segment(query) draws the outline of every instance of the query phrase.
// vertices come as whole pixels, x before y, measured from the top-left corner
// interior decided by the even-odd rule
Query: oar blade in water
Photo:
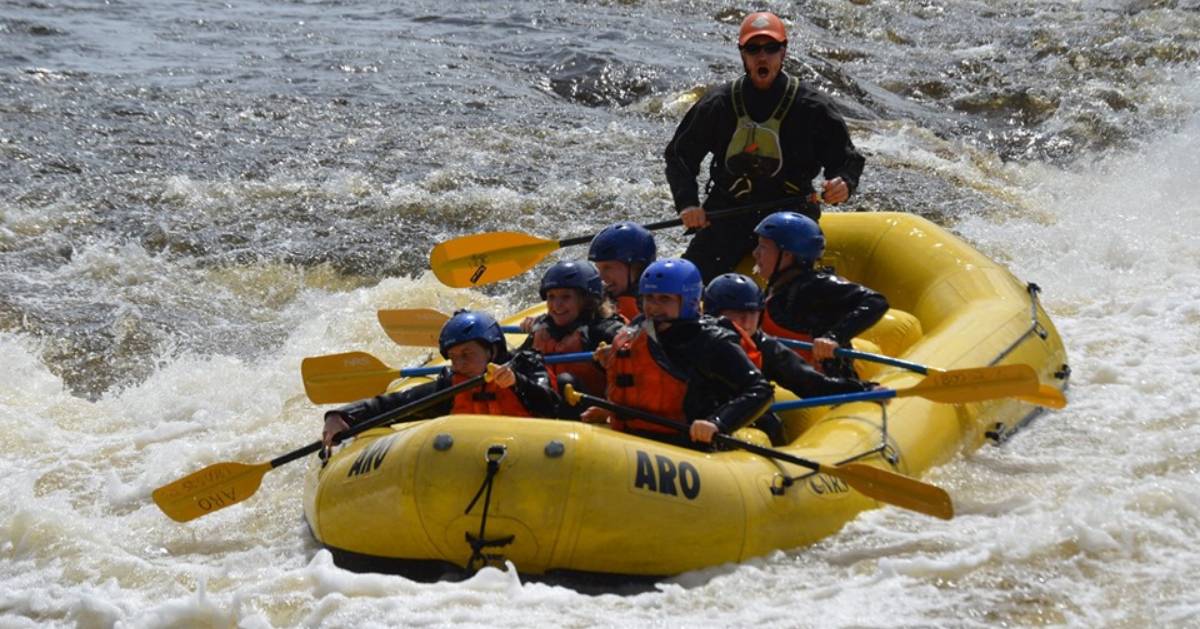
[[[453,239],[435,246],[430,255],[430,265],[436,277],[445,285],[458,288],[473,287],[497,282],[520,274],[533,267],[547,255],[560,247],[558,241],[544,239],[517,232],[492,232]]]
[[[263,475],[273,467],[268,463],[250,465],[234,462],[224,462],[214,464],[155,490],[152,494],[153,499],[162,512],[175,521],[186,522],[245,500],[255,493],[260,485]]]
[[[363,352],[350,352],[339,354],[305,358],[302,362],[301,371],[307,397],[315,404],[339,403],[361,399],[377,395],[399,376],[399,372],[389,367],[370,354]]]
[[[952,501],[948,493],[940,488],[894,472],[864,464],[852,463],[840,466],[821,465],[820,472],[839,478],[864,495],[889,504],[947,520],[953,518],[954,513]]]

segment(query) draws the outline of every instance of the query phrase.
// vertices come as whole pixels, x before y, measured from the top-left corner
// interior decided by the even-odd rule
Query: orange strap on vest
[[[545,366],[553,377],[553,386],[557,387],[557,377],[563,373],[569,373],[576,379],[577,385],[583,392],[595,395],[603,395],[606,385],[606,377],[603,369],[593,360],[563,363]],[[532,348],[544,355],[560,353],[574,353],[587,351],[584,346],[582,330],[578,329],[556,341],[544,326],[534,329]]]
[[[803,341],[811,343],[814,339],[811,335],[791,330],[781,326],[773,321],[765,308],[762,312],[762,319],[761,326],[764,332],[776,337]],[[791,349],[807,362],[819,371],[821,370],[820,366],[815,364],[811,350],[792,347]]]
[[[525,407],[517,396],[513,387],[501,388],[490,382],[483,382],[480,387],[471,387],[457,394],[452,405],[451,414],[503,415],[507,416],[530,417],[533,416]],[[452,377],[453,384],[458,384],[468,379],[455,373]]]
[[[687,382],[676,377],[656,361],[650,351],[648,334],[644,330],[625,328],[617,336],[607,366],[607,396],[610,401],[686,423],[683,402],[687,389]],[[614,418],[611,426],[618,431],[632,430],[678,435],[679,431],[636,419],[623,420]]]
[[[618,312],[621,316],[625,318],[626,323],[633,321],[640,313],[637,296],[623,295],[616,299],[616,304]]]
[[[734,326],[739,335],[739,343],[745,354],[760,371],[762,370],[762,355],[757,345],[748,333],[735,323]]]

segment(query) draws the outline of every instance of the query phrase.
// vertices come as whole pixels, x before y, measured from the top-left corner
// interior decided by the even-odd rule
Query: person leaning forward
[[[540,354],[530,351],[519,351],[510,355],[500,326],[494,318],[484,312],[459,310],[443,326],[439,335],[439,351],[450,363],[433,382],[359,401],[326,413],[322,441],[328,449],[338,433],[369,418],[429,396],[487,372],[489,363],[504,363],[493,373],[492,380],[458,393],[455,397],[407,417],[405,422],[451,414],[474,414],[531,417],[556,417],[560,403]]]
[[[696,267],[682,258],[655,261],[643,272],[639,284],[645,314],[618,333],[613,346],[597,353],[607,369],[607,398],[613,402],[678,421],[686,433],[632,417],[615,416],[601,407],[588,407],[580,417],[587,423],[608,423],[614,429],[688,447],[710,445],[716,433],[729,434],[749,424],[767,410],[773,398],[773,388],[742,350],[737,335],[700,318],[700,300],[703,287]]]
[[[829,98],[781,71],[787,48],[787,35],[782,21],[772,13],[761,12],[748,15],[740,28],[738,42],[745,75],[708,93],[688,111],[665,150],[666,174],[676,208],[685,227],[698,230],[683,256],[698,266],[705,283],[733,269],[755,247],[754,227],[770,210],[721,219],[719,229],[708,229],[707,211],[812,194],[814,177],[824,174],[822,200],[833,205],[845,202],[856,189],[866,160],[852,144],[846,124]],[[702,162],[711,153],[707,197],[701,207],[697,180]],[[797,209],[819,221],[820,207],[814,201]]]

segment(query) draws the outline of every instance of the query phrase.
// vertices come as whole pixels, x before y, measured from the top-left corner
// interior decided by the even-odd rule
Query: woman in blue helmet
[[[834,352],[838,347],[849,346],[852,339],[879,321],[888,310],[888,302],[882,294],[816,267],[816,262],[825,250],[825,239],[817,223],[807,216],[792,212],[778,212],[766,217],[755,229],[759,242],[753,252],[756,274],[768,281],[765,307],[761,324],[762,330],[774,336],[808,341],[813,344],[813,351],[795,350],[806,360],[830,374],[853,375],[849,361],[835,359]]]
[[[450,363],[433,382],[360,401],[326,413],[323,440],[328,448],[337,433],[362,420],[426,397],[485,372],[489,363],[501,364],[490,381],[461,392],[453,398],[405,418],[409,421],[452,414],[488,414],[539,417],[555,417],[560,400],[550,384],[550,377],[538,353],[520,351],[510,355],[500,328],[494,318],[483,312],[459,310],[443,326],[439,336],[439,351]]]
[[[631,322],[639,313],[636,277],[640,277],[644,269],[656,259],[656,245],[652,234],[642,226],[632,222],[624,221],[609,226],[600,231],[590,243],[588,260],[595,263],[607,294],[615,301],[619,314]]]
[[[615,429],[682,445],[710,444],[715,433],[730,433],[751,423],[768,408],[773,398],[773,388],[740,347],[737,335],[700,317],[700,299],[703,286],[699,271],[692,263],[680,258],[655,261],[643,272],[639,284],[645,318],[620,331],[610,351],[602,352],[607,374],[607,398],[613,402],[670,418],[688,426],[688,435],[632,417],[613,416],[609,411],[594,406],[583,411],[582,420],[596,423],[607,422]]]
[[[874,388],[875,384],[854,379],[826,376],[812,367],[778,339],[763,332],[759,327],[761,313],[764,308],[763,296],[756,283],[749,277],[734,273],[717,276],[704,290],[703,303],[705,313],[717,317],[718,324],[738,334],[742,348],[767,379],[789,390],[801,398],[857,392]],[[754,425],[768,435],[773,445],[783,445],[786,441],[781,421],[771,412],[759,418]]]
[[[539,294],[546,302],[546,313],[523,321],[520,327],[531,334],[521,346],[520,350],[534,350],[544,355],[562,353],[592,352],[601,344],[611,345],[623,322],[605,298],[599,273],[590,262],[563,261],[555,264],[548,269],[541,279]],[[603,369],[595,361],[552,364],[546,368],[559,380],[568,375],[577,389],[592,395],[604,395],[605,377]]]

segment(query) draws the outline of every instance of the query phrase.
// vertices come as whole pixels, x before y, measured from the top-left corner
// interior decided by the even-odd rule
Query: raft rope
[[[842,465],[869,457],[878,454],[894,468],[898,468],[899,456],[897,451],[890,442],[888,432],[888,417],[887,404],[879,403],[881,413],[881,437],[879,445],[871,449],[852,456],[836,463],[835,465]],[[787,489],[797,482],[805,480],[818,474],[815,470],[795,476],[790,476],[780,473],[773,478],[770,490],[773,495],[779,496],[784,495]]]
[[[1030,297],[1030,325],[1021,335],[989,362],[987,366],[995,366],[1031,336],[1036,335],[1044,341],[1048,339],[1049,332],[1041,322],[1039,315],[1039,295],[1041,288],[1035,283],[1029,282],[1025,288]],[[898,452],[890,445],[888,437],[888,420],[886,404],[881,404],[881,443],[872,449],[840,461],[835,465],[842,465],[880,453],[887,462],[898,471],[899,457]],[[778,474],[774,477],[770,490],[773,495],[782,495],[796,482],[815,476],[818,472],[807,472],[796,477]],[[985,436],[998,443],[1002,443],[1032,418],[1032,415],[1024,421],[1010,429],[1000,423],[991,430],[985,432]],[[1064,364],[1054,375],[1061,380],[1066,380],[1070,374],[1070,367]],[[1041,413],[1040,408],[1034,414]]]
[[[487,465],[485,479],[463,514],[469,514],[482,495],[484,499],[479,533],[477,537],[468,532],[465,533],[465,538],[472,551],[466,567],[468,572],[475,572],[477,561],[480,568],[487,566],[490,562],[503,560],[504,556],[497,553],[483,553],[484,549],[506,546],[514,541],[515,534],[491,540],[486,539],[486,527],[494,479],[507,452],[506,446],[499,444],[489,446],[485,456],[485,461]]]
[[[1006,357],[1028,338],[1034,334],[1044,341],[1048,338],[1049,332],[1041,323],[1038,312],[1039,308],[1039,294],[1041,290],[1037,284],[1031,282],[1026,285],[1026,290],[1030,296],[1031,320],[1030,326],[1011,344],[991,361],[987,366],[995,366]]]

